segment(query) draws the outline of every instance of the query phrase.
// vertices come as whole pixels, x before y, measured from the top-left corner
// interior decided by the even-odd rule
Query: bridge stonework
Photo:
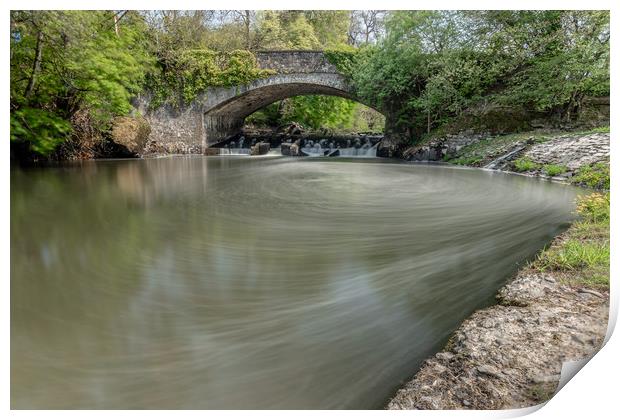
[[[255,53],[259,68],[275,70],[276,74],[266,78],[256,80],[248,84],[225,88],[220,87],[208,89],[200,95],[189,105],[180,109],[165,105],[153,110],[148,107],[149,97],[138,98],[136,104],[138,109],[151,125],[151,133],[149,139],[159,149],[171,153],[201,153],[207,147],[224,140],[240,131],[246,117],[259,109],[276,101],[297,95],[320,94],[337,96],[357,100],[345,77],[330,63],[321,51],[267,51]]]

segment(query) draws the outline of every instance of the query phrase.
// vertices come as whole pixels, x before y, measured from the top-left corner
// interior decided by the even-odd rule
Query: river
[[[415,165],[377,159],[188,156],[156,159],[103,161],[11,171],[11,408],[189,408],[193,409],[252,408],[381,408],[398,386],[412,375],[423,359],[438,350],[461,321],[477,308],[493,303],[494,294],[523,261],[533,255],[572,220],[577,188],[495,172],[438,165]]]

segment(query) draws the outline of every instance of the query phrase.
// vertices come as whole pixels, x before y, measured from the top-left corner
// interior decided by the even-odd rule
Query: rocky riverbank
[[[549,400],[558,388],[562,363],[591,357],[602,345],[607,329],[609,302],[609,194],[595,193],[578,202],[578,211],[583,218],[554,241],[550,248],[542,252],[536,261],[520,271],[497,295],[497,304],[474,313],[456,330],[442,351],[426,360],[414,378],[400,389],[387,405],[386,409],[509,409],[533,406]],[[431,144],[410,152],[410,156],[456,156],[456,162],[508,171],[518,169],[530,175],[562,180],[604,190],[609,188],[609,133],[578,133],[541,137],[508,136],[492,142],[483,136],[453,138],[451,143]],[[553,169],[561,172],[551,176],[548,172]]]
[[[488,133],[475,134],[470,132],[447,136],[405,150],[402,155],[406,161],[442,161],[455,164],[514,172],[546,178],[569,181],[583,166],[609,162],[610,149],[610,134],[607,127],[597,130],[577,132],[547,131],[536,131],[499,136],[492,136]]]
[[[453,335],[443,351],[426,360],[420,370],[411,381],[401,388],[387,405],[387,409],[507,409],[529,407],[548,400],[554,393],[558,385],[563,362],[582,359],[591,356],[602,344],[607,328],[609,297],[608,292],[561,284],[553,275],[525,271],[500,290],[497,296],[499,304],[478,311],[468,318]]]

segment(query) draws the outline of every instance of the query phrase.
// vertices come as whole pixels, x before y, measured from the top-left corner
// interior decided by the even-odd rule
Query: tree
[[[367,45],[376,42],[384,36],[384,20],[386,15],[386,11],[376,10],[357,10],[350,13],[350,20],[348,34],[348,44],[356,46]]]
[[[277,12],[268,10],[259,13],[258,19],[257,44],[263,49],[268,49],[277,50],[290,48],[290,44],[281,23],[281,21]]]
[[[609,12],[602,11],[405,11],[392,13],[387,20],[387,36],[354,71],[353,78],[358,95],[382,109],[388,110],[396,117],[394,122],[401,132],[409,132],[414,139],[456,118],[466,109],[482,102],[558,115],[567,121],[576,116],[586,95],[609,94]]]
[[[314,29],[303,14],[298,14],[293,20],[292,19],[286,28],[286,34],[291,48],[304,50],[305,49],[321,49],[321,43],[315,34]]]
[[[153,62],[148,53],[143,19],[135,12],[128,13],[116,24],[123,29],[116,34],[114,17],[119,17],[115,12],[103,11],[90,12],[82,11],[12,11],[11,16],[11,28],[21,36],[11,42],[11,140],[28,144],[30,150],[42,155],[50,153],[58,144],[67,139],[71,131],[70,121],[78,111],[87,111],[97,128],[104,129],[108,126],[113,116],[125,114],[131,110],[130,98],[141,90],[145,75]]]
[[[350,19],[350,11],[309,10],[304,12],[307,21],[312,27],[322,49],[337,48],[347,44],[347,40],[349,23]]]

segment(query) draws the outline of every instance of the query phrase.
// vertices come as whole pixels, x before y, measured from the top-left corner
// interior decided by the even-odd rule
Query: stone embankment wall
[[[546,142],[533,145],[522,155],[539,164],[559,164],[567,166],[569,170],[575,170],[584,165],[591,164],[608,160],[610,155],[610,133],[596,133],[583,136],[573,136],[569,135],[560,137]]]
[[[537,140],[533,137],[517,139],[511,142],[507,141],[490,141],[488,146],[481,148],[483,156],[472,166],[481,166],[491,169],[510,170],[515,160],[522,158],[530,160],[540,166],[550,164],[567,166],[567,177],[584,165],[608,161],[610,154],[610,133],[572,134],[568,133],[551,136],[547,136],[543,141]],[[466,147],[474,146],[491,137],[488,133],[479,134],[463,133],[463,134],[448,136],[428,143],[422,146],[410,148],[404,152],[404,159],[412,161],[442,161],[448,158],[456,156]]]

